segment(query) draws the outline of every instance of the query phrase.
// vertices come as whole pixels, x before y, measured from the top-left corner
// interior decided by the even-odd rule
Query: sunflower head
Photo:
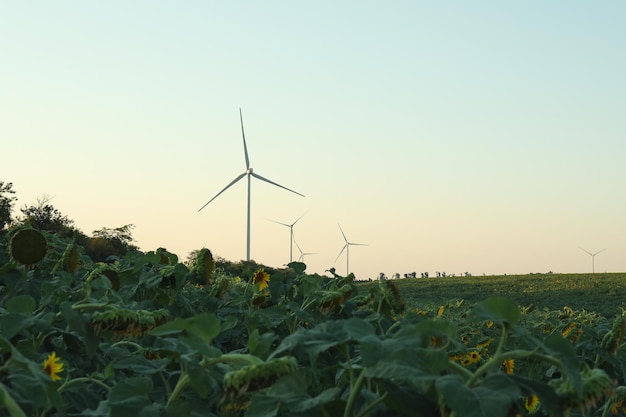
[[[509,375],[514,373],[515,363],[514,359],[507,359],[503,361],[503,367],[505,371],[506,374],[510,374]]]
[[[389,306],[392,313],[399,314],[405,313],[406,308],[406,304],[397,285],[391,280],[380,280],[379,283],[382,295],[385,300]]]
[[[254,274],[252,278],[252,282],[253,286],[258,284],[259,288],[261,291],[268,287],[270,279],[270,276],[261,268],[260,267]]]
[[[10,251],[12,258],[24,265],[33,265],[41,261],[45,257],[47,250],[47,242],[42,233],[34,229],[21,229],[12,236],[10,243]]]
[[[540,402],[539,397],[535,394],[531,394],[530,396],[524,397],[524,407],[529,414],[532,414],[536,412],[539,406]]]
[[[64,365],[60,362],[60,358],[56,356],[56,352],[52,352],[44,362],[43,367],[44,372],[50,376],[52,380],[57,381],[62,379],[58,374],[63,371]]]
[[[567,337],[576,326],[577,325],[576,322],[571,322],[568,326],[563,329],[561,333],[563,337]]]
[[[459,358],[462,366],[466,367],[476,363],[480,361],[481,360],[481,356],[479,352],[474,350],[473,351],[465,353]]]
[[[215,270],[215,261],[212,254],[210,250],[206,248],[203,248],[197,253],[196,262],[192,270],[192,273],[195,279],[195,283],[203,285],[207,284],[213,281],[213,274]]]

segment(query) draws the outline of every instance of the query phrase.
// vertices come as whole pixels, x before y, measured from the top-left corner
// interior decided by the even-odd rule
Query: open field
[[[462,299],[469,303],[475,303],[495,295],[511,298],[522,306],[534,305],[536,308],[558,310],[566,306],[576,310],[594,311],[607,317],[612,317],[626,310],[626,273],[587,273],[585,274],[543,274],[488,276],[402,279],[395,280],[408,306],[413,307],[444,304],[449,301]],[[378,284],[367,282],[359,284],[365,287]]]

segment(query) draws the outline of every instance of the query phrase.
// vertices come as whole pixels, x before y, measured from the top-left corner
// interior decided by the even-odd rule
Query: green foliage
[[[14,196],[15,192],[13,189],[13,184],[10,182],[6,183],[0,180],[0,231],[4,230],[4,228],[12,223],[12,213],[14,204],[17,198]]]
[[[57,209],[49,203],[50,197],[45,196],[38,199],[34,205],[26,206],[20,209],[22,213],[22,217],[18,219],[21,223],[41,231],[46,231],[59,233],[65,236],[71,236],[75,235],[77,231],[74,227],[74,221],[65,216]]]
[[[178,262],[178,257],[162,248],[146,253],[132,251],[103,263],[90,260],[75,241],[61,234],[42,232],[48,243],[47,257],[26,269],[11,261],[7,240],[0,245],[0,415],[61,417],[150,416],[185,417],[208,416],[331,416],[501,417],[530,414],[528,397],[540,401],[534,415],[566,416],[605,415],[626,395],[625,317],[612,318],[567,307],[554,310],[523,307],[508,297],[486,297],[479,302],[450,301],[438,304],[407,302],[400,281],[367,285],[354,282],[354,276],[331,278],[306,274],[304,266],[297,262],[284,269],[273,269],[248,262],[231,265],[218,264],[201,286],[195,280],[207,270]],[[270,276],[268,287],[253,284],[253,274],[261,269]],[[54,367],[48,361],[53,351],[60,360]]]
[[[85,247],[85,253],[93,260],[99,262],[104,262],[110,257],[122,257],[131,251],[138,250],[136,246],[132,244],[134,240],[132,236],[132,229],[135,227],[131,223],[117,228],[110,228],[104,227],[98,230],[93,231],[91,237],[86,240]]]

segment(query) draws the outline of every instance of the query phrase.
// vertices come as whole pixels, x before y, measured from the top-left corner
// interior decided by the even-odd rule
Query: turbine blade
[[[592,256],[594,255],[590,252],[581,247],[579,247],[579,248],[591,256]]]
[[[246,175],[245,171],[237,177],[232,181],[218,193],[210,200],[198,210],[198,212],[200,211],[221,194],[227,189],[230,187]]]
[[[298,250],[301,254],[302,256],[303,254],[303,253],[301,249],[297,243],[298,242],[294,239],[293,241],[295,244]]]
[[[346,243],[343,247],[342,249],[336,258],[335,261],[336,262],[339,258],[345,249],[348,247],[348,243]]]
[[[284,223],[269,219],[271,220],[269,221],[271,221],[278,224],[283,225],[287,227],[291,227],[291,225]]]
[[[288,188],[274,182],[254,172],[251,172],[251,175],[261,180],[269,183],[284,189],[291,192],[299,195],[305,197],[304,195]]]
[[[243,123],[241,107],[240,110],[240,118],[242,134],[244,147],[245,160],[246,164],[246,169],[249,169],[250,167],[249,159],[248,154],[247,148]]]
[[[347,238],[340,225],[339,223],[338,225],[339,227],[344,239],[346,243],[347,245],[348,243],[348,242]]]
[[[304,213],[298,218],[298,219],[291,224],[291,226],[295,225],[308,211]]]
[[[368,246],[368,244],[354,243],[348,243],[349,245],[362,246]]]

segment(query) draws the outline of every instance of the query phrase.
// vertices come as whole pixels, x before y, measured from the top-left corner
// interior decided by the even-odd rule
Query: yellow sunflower
[[[268,287],[270,279],[269,273],[268,275],[263,269],[259,269],[254,273],[252,281],[253,285],[255,285],[259,284],[259,290],[263,290]]]
[[[567,337],[570,333],[576,326],[576,322],[571,322],[564,330],[563,329],[561,333],[563,337]]]
[[[624,404],[624,400],[623,399],[619,399],[619,400],[613,403],[610,410],[612,414],[617,414],[621,412],[626,412],[626,404]]]
[[[60,362],[60,358],[56,356],[56,352],[52,352],[44,362],[43,367],[44,372],[50,376],[52,380],[57,381],[62,379],[58,374],[63,371],[64,365]]]
[[[524,406],[527,411],[531,414],[535,412],[539,406],[540,402],[540,401],[537,395],[533,394],[529,396],[524,398]]]
[[[506,373],[507,374],[512,374],[514,373],[515,363],[514,359],[507,359],[503,361],[503,366]]]
[[[480,353],[476,351],[472,351],[463,355],[461,362],[462,366],[467,366],[471,365],[480,361],[481,357]]]

